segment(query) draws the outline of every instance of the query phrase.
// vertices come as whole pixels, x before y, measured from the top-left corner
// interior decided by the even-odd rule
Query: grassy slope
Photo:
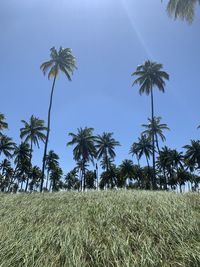
[[[33,267],[50,267],[65,266],[74,267],[97,266],[140,267],[162,266],[185,267],[200,267],[200,194],[182,194],[154,192],[122,192],[100,192],[78,193],[32,194],[0,195],[0,267],[18,267],[22,266]]]

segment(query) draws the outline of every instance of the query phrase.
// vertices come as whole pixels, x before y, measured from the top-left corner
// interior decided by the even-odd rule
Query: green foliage
[[[195,8],[198,3],[200,6],[200,0],[170,0],[168,3],[167,7],[167,11],[169,15],[175,18],[175,19],[180,18],[180,19],[188,21],[190,24],[193,21],[195,13]]]
[[[200,208],[200,200],[197,193],[183,194],[137,191],[111,191],[105,192],[36,194],[0,195],[1,206],[0,211],[0,250],[1,254],[0,261],[0,267],[20,267],[24,266],[33,267],[79,266],[84,267],[126,267],[130,266],[139,267],[170,267],[174,266],[189,267],[195,267],[200,266]]]

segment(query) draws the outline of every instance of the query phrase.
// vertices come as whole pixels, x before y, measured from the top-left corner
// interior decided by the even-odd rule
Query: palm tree
[[[78,175],[77,170],[75,167],[73,170],[68,173],[67,174],[65,177],[65,183],[64,187],[68,190],[79,190],[80,188],[80,182],[78,178]]]
[[[58,191],[59,191],[60,187],[61,189],[63,185],[62,183],[62,179],[61,181],[63,173],[62,169],[58,166],[54,166],[54,167],[51,172],[50,174],[50,178],[52,186],[52,190],[53,192]]]
[[[159,137],[163,142],[167,140],[166,139],[163,133],[163,130],[170,130],[167,125],[167,124],[160,123],[161,119],[161,117],[154,117],[154,118],[152,121],[149,117],[148,120],[149,124],[142,124],[142,128],[143,126],[146,130],[143,131],[143,134],[147,134],[151,140],[153,139],[153,135],[155,135],[155,141],[157,148],[159,154],[160,149],[159,148],[158,136]]]
[[[138,154],[139,161],[144,154],[145,157],[147,162],[147,166],[149,166],[149,161],[150,157],[152,154],[152,146],[151,141],[146,135],[142,134],[140,138],[138,138],[137,148]]]
[[[93,128],[89,128],[85,127],[84,129],[82,128],[78,128],[78,132],[77,134],[71,133],[69,133],[69,136],[73,138],[72,139],[71,141],[67,143],[67,146],[71,145],[75,145],[73,152],[74,160],[77,161],[82,161],[83,171],[83,190],[85,190],[85,175],[86,163],[90,162],[94,163],[94,158],[96,157],[96,153],[95,142],[96,138],[97,137],[93,136]]]
[[[112,137],[113,133],[108,133],[104,132],[101,137],[99,134],[96,139],[97,158],[98,160],[102,158],[103,159],[103,163],[105,163],[105,167],[106,171],[108,171],[110,166],[110,164],[115,157],[116,156],[115,151],[114,152],[115,147],[120,145],[121,144]]]
[[[31,182],[29,184],[29,190],[31,191],[36,190],[39,185],[40,180],[41,176],[41,169],[37,166],[33,166],[31,169],[30,174]]]
[[[137,76],[136,80],[133,82],[133,86],[137,84],[139,84],[140,87],[139,92],[141,94],[146,93],[147,95],[151,94],[151,119],[153,122],[154,118],[154,105],[153,92],[153,88],[156,87],[162,92],[164,92],[165,82],[165,80],[169,80],[169,74],[162,70],[163,66],[162,64],[158,64],[158,63],[148,60],[146,61],[145,61],[143,65],[138,66],[136,70],[132,75],[133,76]],[[153,157],[153,189],[156,189],[156,184],[155,163],[155,135],[154,133],[152,137]]]
[[[167,11],[169,15],[175,18],[175,19],[180,18],[180,19],[188,21],[190,23],[192,23],[194,16],[195,12],[195,8],[198,3],[200,6],[200,0],[170,0],[168,3],[167,7]]]
[[[22,142],[18,147],[17,145],[13,154],[14,160],[15,166],[16,164],[16,169],[14,173],[17,173],[18,178],[18,182],[21,181],[21,188],[22,190],[23,181],[24,183],[26,179],[26,188],[29,181],[28,179],[28,175],[30,168],[30,146],[28,143]]]
[[[48,61],[43,63],[40,67],[40,68],[45,75],[47,71],[48,73],[48,77],[49,79],[53,78],[53,82],[50,97],[50,101],[48,111],[47,136],[45,142],[42,170],[41,182],[40,191],[44,190],[43,189],[44,176],[45,168],[46,157],[50,130],[51,116],[51,112],[53,97],[56,79],[60,71],[64,73],[70,82],[71,80],[71,76],[73,73],[74,69],[76,69],[76,60],[74,56],[72,54],[72,50],[69,48],[64,48],[60,47],[59,51],[56,50],[54,46],[49,50],[51,51],[50,56],[51,59]]]
[[[5,159],[0,163],[0,169],[1,173],[0,174],[2,178],[1,183],[1,191],[5,192],[6,187],[8,188],[7,191],[9,191],[10,186],[12,179],[13,172],[13,168],[11,166],[11,162],[9,160]]]
[[[20,129],[20,138],[25,139],[24,141],[27,142],[31,141],[30,142],[30,167],[29,172],[28,179],[29,181],[30,176],[31,162],[32,160],[33,144],[38,146],[37,147],[39,148],[39,141],[45,142],[46,138],[46,136],[44,133],[47,129],[44,125],[44,121],[37,118],[32,115],[28,123],[24,120],[20,121],[24,124],[24,127]],[[25,190],[26,192],[28,187],[28,180],[27,182]]]
[[[5,157],[10,158],[12,157],[13,153],[13,152],[15,149],[16,145],[12,140],[11,138],[5,135],[2,135],[0,139],[0,155],[3,154],[4,154]]]
[[[136,156],[137,162],[138,162],[138,166],[140,166],[139,160],[138,149],[138,143],[136,142],[134,142],[131,147],[129,153],[130,154],[133,156],[131,157]]]
[[[4,114],[0,113],[0,137],[2,135],[1,131],[5,129],[8,129],[8,124],[6,123]]]
[[[135,175],[134,170],[135,170],[134,167],[133,162],[130,160],[124,159],[126,160],[123,160],[122,164],[119,166],[120,174],[123,178],[126,183],[127,179],[128,179],[132,180],[134,177],[134,173]]]
[[[55,167],[59,165],[58,159],[59,161],[59,156],[52,150],[50,150],[47,155],[46,157],[46,161],[47,175],[46,185],[46,189],[48,189],[49,175],[54,168],[55,170]]]
[[[190,166],[194,167],[192,168],[200,169],[200,142],[199,140],[195,141],[196,140],[191,140],[191,144],[189,145],[185,145],[184,148],[186,149],[185,158]]]

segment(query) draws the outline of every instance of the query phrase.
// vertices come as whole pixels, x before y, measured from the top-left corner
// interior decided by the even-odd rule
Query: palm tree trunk
[[[46,185],[46,189],[48,189],[49,176],[49,170],[47,170],[47,178]]]
[[[86,183],[85,170],[85,160],[83,160],[83,191],[85,191],[86,187]]]
[[[51,112],[53,96],[55,85],[56,77],[57,77],[55,74],[54,78],[51,91],[49,107],[48,112],[48,121],[47,130],[47,134],[45,142],[44,153],[43,158],[42,173],[41,180],[40,191],[41,193],[43,189],[44,177],[45,168],[46,158],[47,150],[49,138],[50,129],[51,117]]]
[[[155,163],[155,133],[153,132],[152,140],[153,156],[153,173],[152,182],[153,190],[156,190],[156,178]],[[153,89],[151,85],[151,106],[152,124],[154,121],[154,106],[153,93]]]
[[[31,139],[30,152],[30,159],[28,171],[28,175],[26,183],[25,192],[27,192],[29,182],[31,169],[32,156],[33,142]]]

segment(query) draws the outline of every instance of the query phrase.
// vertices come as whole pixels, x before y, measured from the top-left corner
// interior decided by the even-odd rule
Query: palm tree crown
[[[98,160],[102,158],[103,158],[103,162],[105,162],[106,168],[108,171],[109,161],[112,161],[115,157],[116,155],[114,150],[115,148],[115,146],[119,146],[121,144],[113,138],[113,133],[108,133],[104,132],[102,135],[98,135],[96,139],[97,157]]]
[[[164,92],[165,82],[164,80],[169,80],[169,75],[164,71],[162,71],[163,65],[158,63],[148,60],[146,61],[145,61],[143,65],[138,66],[135,72],[131,74],[133,75],[131,76],[138,76],[138,77],[133,83],[133,85],[138,84],[139,84],[140,87],[139,92],[141,94],[146,93],[148,96],[151,92],[151,90],[154,86],[157,87],[160,91]]]
[[[37,118],[32,115],[28,123],[24,120],[21,121],[24,125],[24,127],[20,129],[20,136],[23,140],[24,137],[26,139],[23,141],[27,142],[29,141],[35,145],[39,148],[39,141],[45,142],[46,136],[43,132],[44,132],[48,129],[44,126],[44,121]]]
[[[190,24],[193,20],[195,12],[195,8],[197,4],[200,4],[200,0],[171,0],[168,2],[167,9],[168,14],[176,19],[177,18],[188,21]]]
[[[4,114],[0,113],[0,135],[2,135],[1,131],[5,129],[8,129],[8,124],[6,123]]]
[[[60,70],[61,71],[67,76],[68,80],[72,81],[71,80],[71,76],[73,73],[74,69],[77,69],[76,64],[76,59],[72,54],[72,50],[69,48],[65,48],[59,47],[61,48],[57,51],[54,46],[49,50],[51,51],[50,56],[51,59],[50,60],[43,63],[40,67],[40,68],[43,72],[45,75],[49,70],[48,76],[49,80],[51,78],[57,77],[57,76]]]

